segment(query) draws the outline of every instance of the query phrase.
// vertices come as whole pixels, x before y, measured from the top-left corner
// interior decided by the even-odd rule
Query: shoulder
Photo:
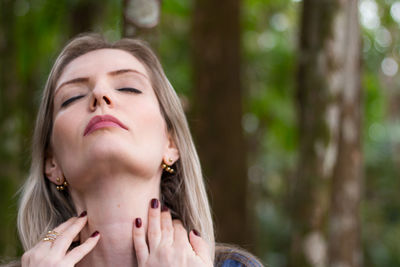
[[[215,266],[220,267],[263,267],[263,265],[259,259],[250,253],[240,248],[231,245],[221,244],[217,244],[215,252]]]

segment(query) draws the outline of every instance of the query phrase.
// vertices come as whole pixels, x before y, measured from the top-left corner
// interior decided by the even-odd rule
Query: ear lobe
[[[50,155],[45,158],[45,174],[48,179],[55,184],[61,184],[62,182],[62,178],[63,176],[58,164],[55,159],[52,155]],[[58,177],[61,181],[57,181],[57,179]]]

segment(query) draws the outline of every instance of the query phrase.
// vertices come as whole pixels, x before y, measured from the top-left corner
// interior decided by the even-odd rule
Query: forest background
[[[30,147],[33,125],[42,89],[55,57],[66,42],[78,33],[92,31],[102,33],[111,41],[126,36],[135,36],[148,40],[159,56],[166,73],[184,105],[200,156],[208,186],[216,224],[218,241],[238,244],[254,253],[268,266],[400,266],[400,200],[398,175],[400,164],[400,98],[398,65],[400,58],[400,1],[390,0],[269,0],[166,0],[161,2],[149,0],[108,0],[100,1],[57,0],[0,0],[0,258],[14,257],[22,254],[15,227],[18,196],[16,192],[26,178],[30,162]]]

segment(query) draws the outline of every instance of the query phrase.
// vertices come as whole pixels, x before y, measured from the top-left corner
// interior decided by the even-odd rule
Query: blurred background
[[[79,33],[90,31],[102,33],[111,41],[125,36],[142,38],[148,41],[159,56],[167,76],[182,100],[201,160],[213,209],[218,241],[237,244],[257,255],[267,266],[400,266],[400,200],[398,175],[400,166],[400,98],[398,65],[400,58],[400,1],[392,0],[241,0],[106,0],[102,1],[88,0],[0,0],[0,258],[13,257],[23,254],[16,233],[17,191],[27,175],[30,162],[31,135],[42,89],[55,58],[67,41]]]

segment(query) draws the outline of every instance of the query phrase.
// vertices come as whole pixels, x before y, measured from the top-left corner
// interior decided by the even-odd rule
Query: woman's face
[[[53,129],[51,139],[51,151],[46,159],[46,175],[52,180],[62,175],[67,179],[71,186],[81,189],[94,181],[82,181],[81,177],[96,177],[118,173],[132,173],[148,179],[162,173],[160,166],[163,159],[172,158],[174,162],[178,156],[175,147],[169,137],[164,120],[161,114],[158,102],[145,68],[136,58],[127,52],[117,49],[100,49],[85,54],[75,59],[67,65],[57,83],[54,95]]]

